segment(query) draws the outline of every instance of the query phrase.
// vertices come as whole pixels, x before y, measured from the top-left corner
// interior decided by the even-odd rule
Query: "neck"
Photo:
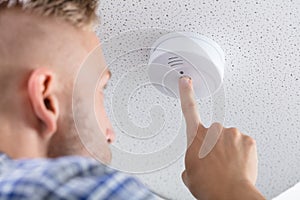
[[[14,159],[31,158],[35,158],[46,157],[46,148],[43,148],[42,141],[40,137],[39,139],[39,134],[34,132],[35,130],[23,127],[17,124],[12,125],[6,120],[2,120],[1,118],[0,122],[1,126],[0,131],[0,152],[2,152]]]

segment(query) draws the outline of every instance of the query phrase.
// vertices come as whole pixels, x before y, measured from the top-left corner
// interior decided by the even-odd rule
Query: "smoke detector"
[[[221,86],[223,82],[225,61],[225,56],[223,51],[217,43],[207,37],[193,33],[187,32],[174,32],[163,36],[156,41],[151,48],[148,72],[149,78],[152,84],[161,92],[167,95],[175,98],[179,98],[178,79],[183,76],[188,76],[192,78],[196,98],[204,98],[213,95]]]

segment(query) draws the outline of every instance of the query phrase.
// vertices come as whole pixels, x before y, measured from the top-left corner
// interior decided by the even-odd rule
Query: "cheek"
[[[107,119],[106,112],[104,105],[104,101],[103,96],[100,96],[96,99],[95,104],[95,112],[99,126],[100,126],[102,131],[106,131],[107,127],[108,129],[108,124],[106,123]]]
[[[95,112],[99,113],[97,115],[98,121],[102,123],[104,125],[103,123],[105,122],[106,114],[105,109],[103,105],[104,104],[100,105],[99,104],[97,111]]]

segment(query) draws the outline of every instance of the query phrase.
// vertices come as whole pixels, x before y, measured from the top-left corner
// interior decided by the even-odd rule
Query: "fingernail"
[[[180,76],[180,81],[183,86],[190,86],[191,78],[187,76],[182,76],[181,78]]]

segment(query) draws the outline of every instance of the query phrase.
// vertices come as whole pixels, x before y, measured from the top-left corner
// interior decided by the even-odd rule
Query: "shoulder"
[[[116,171],[90,158],[77,156],[68,156],[55,159],[33,159],[11,160],[9,159],[3,164],[0,175],[1,179],[10,177],[11,179],[16,178],[30,178],[39,180],[42,179],[52,179],[58,181],[65,181],[73,177],[100,175],[108,173],[109,174],[116,172]]]
[[[99,180],[103,176],[114,173],[114,171],[92,159],[83,157],[73,156],[63,157],[55,159],[32,159],[12,160],[6,157],[6,158],[2,156],[0,171],[0,199],[11,199],[11,197],[23,197],[26,199],[42,199],[45,197],[58,195],[67,191],[61,191],[61,187],[64,190],[74,184],[75,179],[77,182],[84,179],[88,180],[87,184],[92,185],[87,177],[97,177]],[[67,193],[73,192],[71,190]]]
[[[85,199],[89,198],[96,199],[103,199],[107,198],[114,199],[128,199],[131,195],[139,196],[151,196],[151,193],[137,180],[133,177],[115,170],[104,165],[93,159],[84,157],[74,156],[69,156],[56,159],[38,159],[11,161],[5,164],[0,171],[0,195],[12,195],[28,197],[32,198],[32,191],[35,191],[33,195],[39,199],[52,197],[55,199]],[[143,198],[135,198],[139,200]],[[114,196],[116,198],[110,198]]]

